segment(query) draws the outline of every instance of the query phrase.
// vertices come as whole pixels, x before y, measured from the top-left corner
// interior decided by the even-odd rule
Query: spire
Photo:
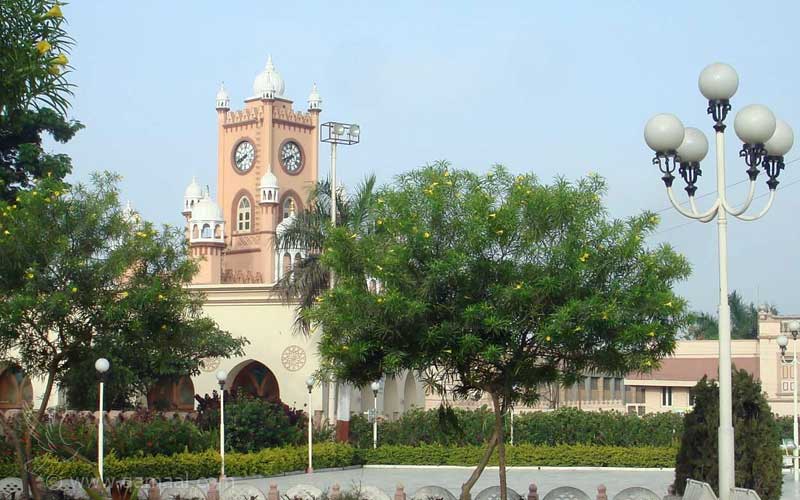
[[[321,110],[322,100],[317,87],[316,83],[314,83],[311,91],[308,98],[308,111],[317,110]]]
[[[221,83],[220,87],[216,95],[216,109],[221,110],[225,110],[230,109],[230,99],[228,94],[224,86],[224,82]]]

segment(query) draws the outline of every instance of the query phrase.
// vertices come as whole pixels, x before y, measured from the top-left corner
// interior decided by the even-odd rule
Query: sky
[[[733,113],[748,103],[763,103],[791,125],[800,127],[800,65],[796,64],[800,2],[673,1],[669,2],[434,2],[406,0],[393,2],[151,1],[109,2],[74,0],[63,9],[76,44],[70,56],[75,93],[70,115],[87,126],[68,144],[51,147],[73,156],[73,181],[85,181],[93,171],[108,170],[122,174],[122,195],[146,218],[160,223],[181,224],[182,193],[193,176],[214,190],[217,159],[215,93],[223,80],[236,110],[251,93],[253,80],[271,55],[286,84],[285,94],[303,111],[313,82],[317,83],[323,99],[322,119],[361,124],[362,143],[338,150],[337,175],[350,187],[373,171],[383,184],[398,174],[436,160],[449,160],[454,167],[483,172],[498,162],[514,172],[532,172],[547,183],[560,176],[573,180],[594,171],[608,180],[607,208],[612,217],[627,217],[647,209],[660,213],[661,225],[649,244],[669,243],[689,259],[694,273],[676,288],[696,310],[715,312],[719,297],[716,225],[691,222],[670,209],[659,173],[644,142],[643,127],[649,117],[660,112],[676,113],[686,126],[700,127],[713,140],[713,124],[696,83],[703,66],[719,61],[733,65],[741,76]],[[729,222],[729,281],[748,301],[773,303],[783,314],[800,314],[800,268],[795,257],[800,239],[796,217],[800,214],[800,161],[786,166],[772,211],[759,222]],[[741,145],[730,127],[726,139],[728,197],[735,203],[744,198],[746,168],[737,153]],[[709,204],[715,192],[714,153],[709,154],[698,187],[701,208]],[[320,175],[328,175],[327,145],[322,145]],[[762,172],[756,195],[768,192]],[[786,158],[800,159],[800,144]],[[676,179],[677,192],[683,196],[683,180]],[[767,198],[753,202],[758,211]]]

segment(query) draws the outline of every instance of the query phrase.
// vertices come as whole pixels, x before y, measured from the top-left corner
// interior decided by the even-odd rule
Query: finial
[[[208,185],[206,185],[204,196],[204,197],[209,198],[210,198],[210,186]]]
[[[270,69],[274,67],[272,57],[270,53],[268,56],[268,60],[266,66],[267,69]]]

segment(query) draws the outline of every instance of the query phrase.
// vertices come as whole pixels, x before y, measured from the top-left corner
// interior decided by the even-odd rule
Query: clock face
[[[294,141],[288,141],[281,146],[280,157],[280,161],[285,170],[290,173],[295,173],[299,171],[303,164],[302,152],[299,146]]]
[[[255,154],[255,150],[253,144],[248,141],[242,141],[237,146],[234,153],[234,165],[237,170],[241,172],[246,172],[250,170],[254,164]]]

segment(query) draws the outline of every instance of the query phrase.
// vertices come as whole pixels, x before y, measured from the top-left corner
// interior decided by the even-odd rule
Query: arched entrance
[[[271,370],[263,364],[257,361],[252,361],[243,367],[235,377],[230,389],[233,392],[242,391],[255,397],[272,401],[276,401],[280,399],[280,393],[277,379]]]
[[[0,375],[0,409],[20,409],[33,403],[33,390],[31,381],[19,366],[13,365],[8,365],[1,370]]]
[[[417,389],[414,372],[410,371],[406,375],[403,401],[404,411],[407,411],[415,407],[419,407],[417,395]]]

